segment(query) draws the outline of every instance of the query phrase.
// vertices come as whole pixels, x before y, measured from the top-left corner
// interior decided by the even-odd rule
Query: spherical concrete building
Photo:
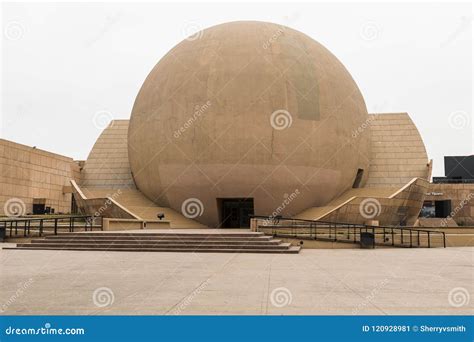
[[[129,158],[134,180],[138,188],[149,198],[159,205],[168,206],[211,227],[226,226],[244,226],[247,214],[271,215],[276,214],[286,216],[296,214],[311,206],[322,206],[357,183],[363,184],[369,161],[369,131],[360,128],[369,120],[363,96],[349,73],[337,58],[323,46],[304,34],[290,28],[263,22],[233,22],[209,28],[181,42],[162,58],[147,77],[135,101],[128,130]],[[197,210],[193,211],[185,205],[196,202]]]

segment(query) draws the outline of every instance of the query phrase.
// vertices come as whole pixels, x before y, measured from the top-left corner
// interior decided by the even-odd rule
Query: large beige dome
[[[189,198],[198,199],[203,205],[203,210],[189,215],[209,226],[218,226],[223,219],[221,209],[223,198],[252,198],[255,214],[268,215],[275,213],[285,216],[292,215],[312,206],[322,206],[352,186],[359,168],[368,171],[369,131],[364,129],[367,124],[368,116],[363,97],[348,71],[327,49],[306,35],[290,28],[264,22],[233,22],[209,28],[181,42],[162,58],[147,77],[135,101],[129,128],[129,157],[134,179],[138,188],[157,204],[181,211],[183,203]]]

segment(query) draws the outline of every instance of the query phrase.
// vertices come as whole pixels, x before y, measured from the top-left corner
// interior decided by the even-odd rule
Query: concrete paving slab
[[[77,314],[86,315],[109,314],[116,315],[133,314],[188,314],[258,315],[317,314],[321,315],[344,314],[352,315],[373,314],[474,314],[473,295],[474,273],[473,261],[474,247],[440,249],[304,250],[298,255],[191,253],[162,253],[43,251],[0,250],[0,309],[3,314]]]

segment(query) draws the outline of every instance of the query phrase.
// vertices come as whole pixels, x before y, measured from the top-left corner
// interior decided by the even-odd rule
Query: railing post
[[[54,235],[58,235],[57,234],[58,218],[55,218],[54,221]]]
[[[39,236],[42,236],[43,234],[43,219],[40,219],[39,234]]]
[[[401,233],[401,245],[404,245],[404,241],[403,228],[400,229]]]
[[[394,243],[394,231],[392,227],[391,230],[391,234],[392,242],[392,246],[396,245]]]
[[[376,245],[375,241],[376,237],[375,232],[375,227],[372,227],[372,233],[374,238],[373,239],[373,248],[375,248],[375,243]]]
[[[418,229],[417,234],[417,238],[418,246],[420,246],[420,232]]]
[[[443,245],[445,249],[446,247],[446,243],[445,232],[442,232],[443,236]]]
[[[25,220],[24,229],[24,237],[28,236],[27,235],[27,222],[29,221]]]
[[[410,228],[410,248],[412,248],[412,231]]]
[[[15,224],[15,237],[18,233],[18,222],[16,219]]]
[[[427,232],[428,238],[428,248],[431,248],[430,235],[430,231]]]

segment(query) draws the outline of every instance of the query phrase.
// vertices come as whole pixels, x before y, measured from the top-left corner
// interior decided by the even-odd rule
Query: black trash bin
[[[4,227],[0,227],[0,242],[4,242],[5,241],[6,233],[6,228]]]
[[[375,238],[373,233],[365,232],[361,232],[360,235],[360,247],[366,249],[371,249],[375,247]]]

